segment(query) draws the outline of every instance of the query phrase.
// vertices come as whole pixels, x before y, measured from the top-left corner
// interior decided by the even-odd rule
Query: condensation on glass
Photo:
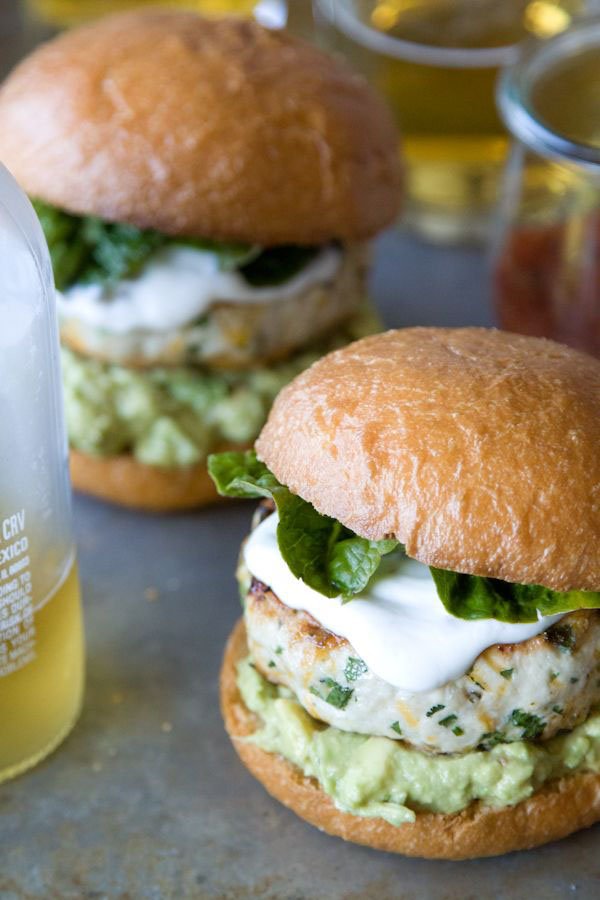
[[[63,418],[58,334],[52,273],[46,244],[31,205],[7,171],[0,166],[0,700],[0,781],[13,776],[40,761],[64,738],[74,724],[81,706],[83,678],[83,642],[79,590],[71,519],[67,448]]]

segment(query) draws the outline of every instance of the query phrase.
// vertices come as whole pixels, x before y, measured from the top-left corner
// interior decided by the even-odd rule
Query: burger
[[[73,482],[76,488],[122,504],[157,510],[196,506],[217,496],[206,471],[206,455],[217,448],[251,446],[280,387],[324,352],[378,328],[366,302],[367,241],[397,216],[399,192],[397,136],[387,111],[365,82],[340,62],[291,37],[239,19],[205,20],[189,12],[147,11],[117,15],[66,33],[33,52],[9,77],[0,92],[0,157],[34,201],[49,245],[57,287]]]
[[[600,820],[600,362],[550,341],[483,329],[416,328],[370,336],[322,358],[281,391],[253,452],[217,454],[208,463],[218,488],[225,496],[262,498],[238,569],[245,614],[229,640],[222,667],[221,696],[226,728],[242,761],[276,798],[323,831],[379,849],[424,857],[458,859],[499,854],[555,840]]]

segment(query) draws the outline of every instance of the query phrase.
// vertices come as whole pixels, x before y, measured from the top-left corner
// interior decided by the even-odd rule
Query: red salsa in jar
[[[583,217],[577,217],[545,226],[519,225],[508,231],[494,268],[494,288],[497,314],[500,326],[508,330],[530,335],[548,337],[600,357],[600,212]]]

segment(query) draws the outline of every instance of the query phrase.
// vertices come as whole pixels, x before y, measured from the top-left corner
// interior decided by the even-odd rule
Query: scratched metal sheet
[[[88,676],[85,709],[74,732],[57,753],[28,775],[0,787],[0,900],[63,898],[152,900],[198,898],[286,900],[356,900],[360,898],[427,900],[596,898],[600,896],[600,829],[591,829],[557,845],[496,860],[461,863],[437,863],[383,855],[321,834],[272,801],[239,763],[221,727],[216,687],[222,647],[239,610],[233,572],[238,545],[248,527],[250,507],[232,503],[191,516],[144,517],[78,498],[74,506],[84,593],[88,650]],[[490,324],[484,262],[476,251],[440,251],[394,235],[380,242],[373,291],[388,324]],[[13,33],[1,43],[13,60],[20,37]]]

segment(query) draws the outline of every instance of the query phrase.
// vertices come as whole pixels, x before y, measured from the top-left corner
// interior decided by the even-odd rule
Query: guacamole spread
[[[69,441],[72,447],[91,455],[104,456],[131,453],[142,463],[165,467],[184,467],[203,462],[209,453],[223,443],[249,444],[257,437],[264,423],[273,400],[282,387],[321,356],[344,344],[378,330],[379,322],[368,307],[351,319],[340,334],[278,364],[246,371],[212,371],[196,367],[130,369],[83,357],[66,348],[62,351],[65,408]]]
[[[342,731],[313,719],[288,690],[274,685],[261,676],[247,658],[238,665],[238,685],[245,705],[262,719],[263,727],[247,739],[266,751],[280,754],[301,769],[305,775],[315,778],[339,809],[361,816],[382,818],[393,825],[414,821],[416,810],[455,814],[477,799],[490,806],[512,805],[528,797],[546,781],[576,771],[600,772],[600,711],[590,715],[586,722],[569,733],[540,744],[521,741],[457,755],[431,755],[412,749],[401,741]]]

